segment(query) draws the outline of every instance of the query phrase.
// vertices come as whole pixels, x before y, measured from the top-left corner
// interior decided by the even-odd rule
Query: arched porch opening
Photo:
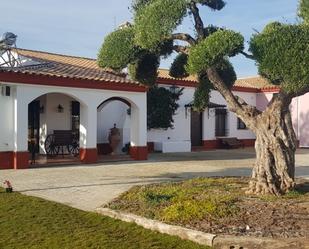
[[[51,92],[42,95],[32,100],[28,105],[28,125],[27,148],[30,155],[29,163],[35,165],[40,165],[58,163],[75,163],[80,161],[80,156],[79,158],[81,140],[84,140],[81,121],[81,108],[86,108],[85,104],[74,96],[67,94],[55,92]]]
[[[146,140],[146,129],[140,125],[144,114],[136,104],[131,100],[127,98],[116,96],[118,97],[111,97],[100,103],[97,109],[97,146],[99,155],[110,155],[119,157],[120,156],[130,155],[135,160],[147,160],[147,148],[142,140]]]

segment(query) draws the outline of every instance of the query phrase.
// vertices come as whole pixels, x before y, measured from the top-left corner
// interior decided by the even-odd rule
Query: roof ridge
[[[37,52],[51,55],[55,55],[65,57],[75,58],[80,59],[84,59],[94,61],[96,61],[96,59],[94,58],[85,57],[81,56],[75,56],[71,55],[63,54],[52,52],[43,51],[39,50],[30,49],[20,48],[16,48],[17,51],[20,50],[33,52]]]

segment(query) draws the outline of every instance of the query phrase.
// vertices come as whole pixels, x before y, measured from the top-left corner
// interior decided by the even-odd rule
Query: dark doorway
[[[32,152],[39,153],[39,139],[40,119],[40,101],[32,101],[28,106],[28,150]]]
[[[191,146],[201,146],[202,144],[202,123],[203,114],[200,112],[196,112],[192,110],[191,111]]]
[[[71,123],[72,131],[79,134],[80,124],[80,103],[77,101],[72,101],[71,104]]]
[[[215,136],[227,136],[226,122],[227,118],[227,110],[225,109],[216,109],[215,124],[215,128],[216,128],[215,132]]]

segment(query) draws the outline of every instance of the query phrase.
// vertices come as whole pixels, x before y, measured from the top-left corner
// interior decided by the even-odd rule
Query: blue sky
[[[132,0],[55,0],[51,1],[43,0],[11,0],[1,2],[1,17],[0,34],[10,31],[18,35],[17,43],[18,47],[87,57],[95,58],[98,50],[105,36],[110,32],[118,25],[132,18],[132,14],[128,8]],[[218,12],[211,11],[205,8],[200,12],[206,24],[213,24],[226,27],[241,32],[245,37],[247,42],[254,31],[255,30],[260,30],[268,23],[272,21],[291,22],[296,22],[297,0],[226,0],[227,4],[223,10]],[[243,77],[257,74],[257,69],[253,62],[244,58],[243,56],[237,56],[231,60],[235,67],[238,77]],[[179,30],[182,31],[192,32],[192,20],[188,17]],[[171,61],[170,59],[162,62],[161,67],[168,68]]]

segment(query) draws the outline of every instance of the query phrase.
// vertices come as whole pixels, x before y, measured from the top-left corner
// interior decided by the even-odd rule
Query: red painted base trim
[[[9,151],[5,152],[0,152],[0,169],[14,169],[14,155],[13,157],[14,153],[12,151]]]
[[[86,163],[84,164],[89,164],[96,163],[98,159],[98,157],[97,148],[80,148],[80,158],[81,162]]]
[[[203,143],[203,147],[205,150],[209,150],[216,149],[220,148],[220,144],[219,140],[204,140]]]
[[[29,168],[29,152],[18,152],[8,151],[6,152],[0,152],[0,169],[25,169]]]
[[[99,143],[101,144],[97,144],[97,151],[98,155],[108,155],[112,153],[112,148],[111,148],[109,143]]]
[[[254,147],[255,143],[255,139],[240,139],[238,140],[242,141],[245,147]]]
[[[148,147],[146,146],[131,146],[130,149],[130,153],[131,157],[135,160],[147,160],[148,158]]]
[[[154,142],[147,142],[148,152],[149,153],[153,153],[154,151]]]
[[[221,148],[219,140],[204,140],[203,143],[203,148],[206,150],[216,149],[220,149]],[[255,143],[255,139],[238,139],[243,142],[245,148],[246,147],[254,147]]]
[[[29,152],[27,151],[25,152],[15,152],[13,153],[14,161],[14,169],[25,169],[29,168]]]

